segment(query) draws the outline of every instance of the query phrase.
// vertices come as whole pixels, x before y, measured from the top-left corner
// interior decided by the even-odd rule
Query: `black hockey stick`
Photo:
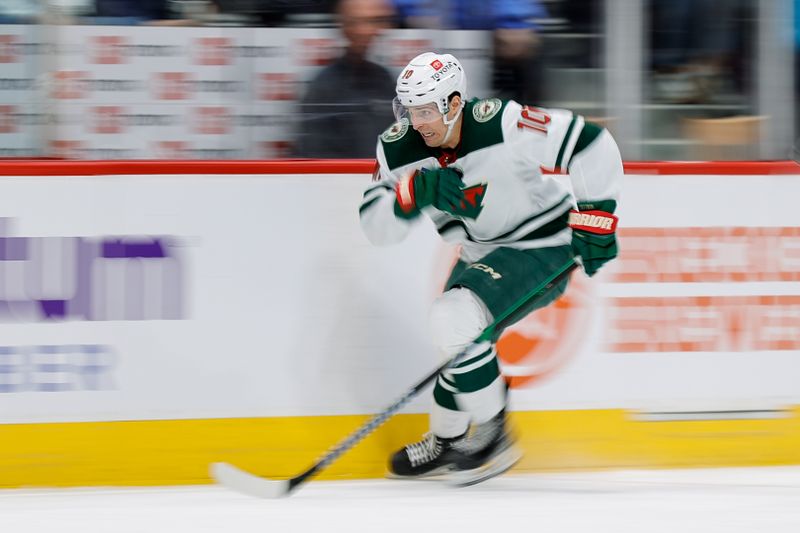
[[[440,373],[472,354],[476,355],[485,352],[499,325],[517,311],[546,294],[567,277],[579,265],[572,259],[541,284],[516,302],[504,313],[494,320],[468,347],[433,371],[382,412],[375,415],[354,432],[325,454],[308,469],[296,476],[286,480],[271,480],[249,473],[227,463],[213,463],[210,470],[212,477],[219,483],[233,490],[261,498],[275,498],[287,495],[325,468],[383,424],[428,385],[436,379]]]

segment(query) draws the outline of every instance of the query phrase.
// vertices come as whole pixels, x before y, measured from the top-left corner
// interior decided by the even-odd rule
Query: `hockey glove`
[[[578,211],[571,211],[569,217],[569,224],[573,229],[572,246],[574,254],[581,257],[581,261],[585,272],[590,277],[594,275],[602,265],[618,256],[618,247],[615,233],[618,220],[616,216],[612,214],[616,207],[616,200],[606,200],[594,202],[578,203]]]
[[[398,182],[395,188],[397,199],[395,206],[395,214],[402,218],[412,218],[418,215],[422,208],[431,205],[442,211],[454,212],[464,199],[464,194],[461,188],[463,175],[460,170],[453,168],[423,169],[418,170],[408,177]]]

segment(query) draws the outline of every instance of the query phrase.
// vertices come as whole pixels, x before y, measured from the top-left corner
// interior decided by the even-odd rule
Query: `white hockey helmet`
[[[415,57],[401,72],[397,79],[396,88],[396,97],[393,102],[393,109],[397,121],[410,116],[409,109],[434,104],[438,111],[437,118],[444,116],[449,112],[449,98],[455,91],[460,94],[463,105],[467,97],[466,77],[463,68],[457,59],[450,54],[439,54],[431,52],[426,52]],[[450,123],[445,118],[445,124]]]

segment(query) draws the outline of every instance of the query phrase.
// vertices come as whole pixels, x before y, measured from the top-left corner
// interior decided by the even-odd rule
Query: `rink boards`
[[[208,482],[207,464],[224,460],[265,475],[292,476],[387,405],[438,364],[428,337],[426,317],[455,253],[424,223],[400,246],[373,248],[361,235],[357,215],[363,189],[370,185],[371,162],[150,162],[0,163],[0,434],[0,486],[137,485]],[[504,369],[511,381],[515,425],[526,453],[520,470],[791,464],[800,463],[800,219],[793,204],[800,195],[800,169],[793,163],[705,164],[629,164],[620,211],[620,259],[591,280],[577,274],[563,300],[508,330],[498,345]],[[427,393],[321,475],[330,479],[383,476],[387,454],[426,430]]]

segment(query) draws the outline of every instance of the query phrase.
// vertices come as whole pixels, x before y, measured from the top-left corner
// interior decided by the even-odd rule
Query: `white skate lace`
[[[423,463],[431,461],[438,457],[442,450],[442,446],[440,441],[433,433],[426,433],[423,437],[422,441],[406,446],[406,452],[413,468]]]

